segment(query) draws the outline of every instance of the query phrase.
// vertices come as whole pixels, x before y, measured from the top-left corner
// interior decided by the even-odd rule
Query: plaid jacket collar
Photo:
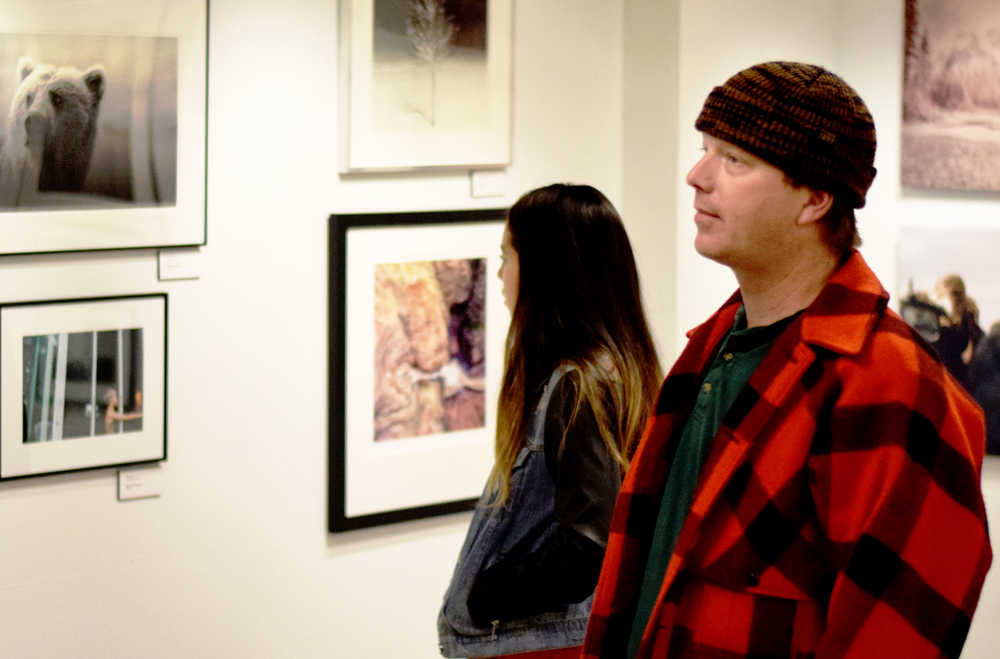
[[[859,353],[878,321],[882,311],[887,305],[889,295],[856,249],[851,251],[850,256],[833,274],[812,304],[804,311],[801,326],[801,339],[806,343],[824,348],[840,354],[849,355]],[[719,338],[719,327],[724,328],[723,332],[729,328],[742,301],[741,292],[737,290],[715,314],[703,323],[687,332],[688,339],[703,331],[710,331],[708,338],[713,345]]]

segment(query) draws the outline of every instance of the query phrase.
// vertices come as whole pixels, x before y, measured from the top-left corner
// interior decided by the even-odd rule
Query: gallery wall
[[[701,146],[691,124],[706,93],[737,69],[767,58],[798,58],[829,65],[855,84],[872,109],[879,128],[878,180],[861,219],[865,254],[891,291],[894,286],[894,249],[905,220],[932,223],[959,216],[985,221],[994,200],[970,195],[928,195],[903,192],[898,185],[898,129],[902,2],[843,0],[733,2],[726,0],[518,0],[514,26],[513,163],[504,176],[504,197],[472,198],[467,172],[342,177],[337,174],[336,2],[329,0],[212,0],[208,165],[208,243],[193,259],[197,280],[160,282],[154,251],[5,258],[0,266],[0,293],[5,301],[163,291],[170,293],[169,459],[157,471],[158,498],[118,503],[113,469],[0,483],[0,523],[7,531],[0,547],[1,655],[15,657],[350,657],[437,657],[434,617],[470,516],[462,514],[337,535],[326,533],[327,217],[332,212],[450,209],[507,205],[526,189],[558,180],[593,183],[619,205],[635,245],[648,308],[663,361],[668,365],[683,344],[683,332],[712,311],[735,286],[730,274],[694,255],[691,195],[682,180]],[[988,657],[1000,638],[989,621],[1000,613],[1000,598],[990,581],[964,657]],[[984,477],[991,513],[1000,497],[1000,468],[990,459]]]
[[[506,171],[503,197],[472,198],[468,172],[341,177],[337,173],[337,2],[329,0],[213,0],[211,14],[208,173],[208,243],[193,260],[198,280],[159,282],[154,251],[6,258],[0,270],[3,299],[35,299],[159,291],[170,294],[168,459],[158,470],[159,498],[118,503],[114,469],[0,483],[0,523],[7,531],[0,547],[0,655],[19,658],[334,657],[437,657],[435,614],[469,518],[464,514],[341,535],[327,534],[327,218],[331,212],[454,209],[509,205],[523,190],[560,180],[592,183],[621,205],[623,158],[623,1],[567,0],[518,3],[514,24],[513,165]]]

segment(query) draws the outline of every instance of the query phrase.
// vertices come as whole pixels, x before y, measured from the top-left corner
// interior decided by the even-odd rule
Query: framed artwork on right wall
[[[902,316],[936,351],[951,373],[983,407],[987,421],[987,452],[1000,455],[1000,264],[996,257],[996,247],[1000,242],[1000,231],[986,227],[939,227],[909,226],[904,229],[899,248],[898,262],[900,289],[893,297]]]
[[[901,158],[901,178],[903,186],[957,190],[1000,191],[1000,33],[1000,4],[994,0],[905,0],[904,59]]]

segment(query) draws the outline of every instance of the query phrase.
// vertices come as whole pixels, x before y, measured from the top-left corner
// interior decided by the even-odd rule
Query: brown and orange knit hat
[[[854,208],[864,207],[866,194],[876,174],[873,166],[876,144],[874,121],[862,99],[843,79],[821,67],[802,63],[777,61],[759,64],[739,72],[709,94],[695,125],[698,130],[746,150],[782,170],[797,183],[831,192],[841,204]]]

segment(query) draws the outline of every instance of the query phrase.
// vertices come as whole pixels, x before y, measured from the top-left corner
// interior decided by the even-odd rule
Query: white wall
[[[675,182],[678,178],[677,152],[677,99],[680,40],[679,4],[675,2],[649,2],[645,0],[626,0],[624,9],[623,135],[623,190],[620,210],[627,225],[640,274],[644,305],[663,367],[673,362],[673,331],[675,322],[676,300],[673,283],[677,275],[677,263],[672,257],[676,252],[677,230],[672,211],[677,199]]]
[[[764,0],[750,3],[725,0],[681,0],[680,83],[678,89],[678,156],[681,177],[697,159],[701,140],[692,125],[708,92],[745,66],[773,59],[801,60],[829,67],[855,87],[872,112],[877,130],[876,178],[864,209],[857,213],[863,241],[862,253],[894,298],[898,294],[896,263],[897,241],[908,225],[951,225],[958,222],[975,226],[996,226],[996,197],[988,195],[903,190],[899,182],[903,28],[903,2],[895,0],[806,0],[799,2]],[[729,271],[698,256],[694,251],[693,194],[680,179],[677,197],[677,320],[674,337],[678,351],[685,343],[684,332],[702,321],[737,287]],[[1000,634],[994,622],[1000,614],[1000,580],[995,569],[989,574],[962,658],[969,659],[995,657]],[[1000,457],[987,457],[983,473],[983,486],[992,529],[1000,529]]]
[[[471,207],[508,204],[531,187],[563,179],[591,183],[620,205],[622,188],[622,0],[553,0],[517,3],[515,19],[514,149],[506,199],[472,200],[467,173],[339,177],[336,172],[336,2],[331,0],[212,0],[210,50],[208,245],[201,250],[199,281],[159,283],[152,252],[5,259],[0,266],[1,299],[32,299],[166,290],[170,295],[169,460],[163,465],[161,498],[118,504],[112,469],[0,484],[0,612],[0,656],[21,658],[332,657],[437,657],[435,615],[469,518],[466,514],[335,536],[326,532],[327,462],[327,219],[330,212]]]
[[[788,59],[831,65],[836,53],[832,29],[835,5],[827,0],[733,2],[725,0],[685,0],[680,3],[680,27],[681,39],[678,94],[678,176],[674,184],[678,189],[676,210],[677,230],[677,321],[674,344],[678,353],[686,341],[685,332],[706,319],[736,288],[735,279],[728,269],[697,255],[692,247],[695,233],[692,189],[684,182],[685,175],[700,157],[702,142],[694,123],[708,93],[737,71],[762,61]]]

